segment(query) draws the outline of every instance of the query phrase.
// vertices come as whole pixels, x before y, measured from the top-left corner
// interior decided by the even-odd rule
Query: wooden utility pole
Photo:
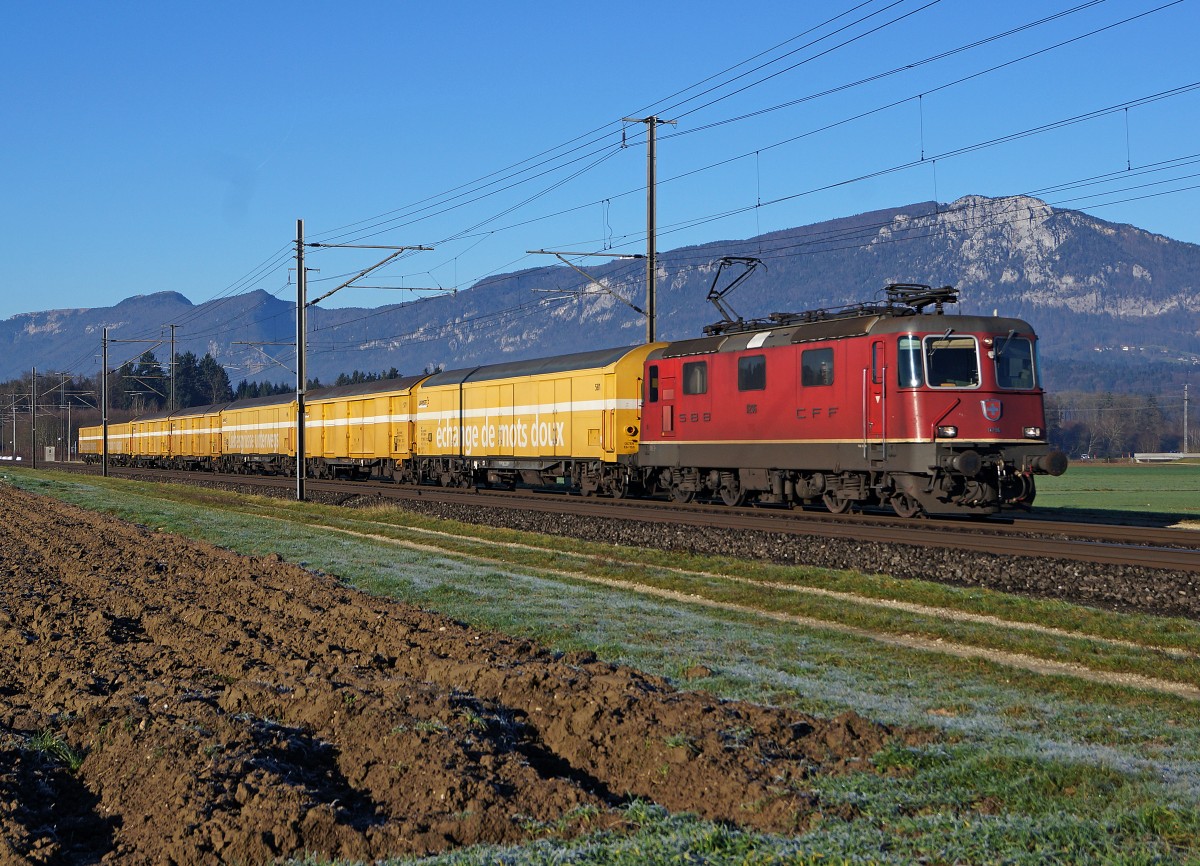
[[[102,340],[101,404],[102,420],[102,477],[109,477],[109,453],[108,436],[109,428],[108,407],[109,403],[108,386],[108,328],[104,326]]]
[[[296,499],[301,502],[305,499],[306,451],[305,432],[306,358],[306,312],[307,306],[306,275],[304,259],[304,224],[302,219],[297,219],[296,251],[297,293],[296,310],[296,400],[297,406],[296,427]]]
[[[31,412],[31,468],[37,469],[36,423],[37,380],[36,367],[32,367],[31,392],[30,400]]]
[[[67,376],[66,372],[60,372],[60,395],[59,420],[61,426],[62,410],[66,408],[67,414],[67,418],[66,433],[65,437],[60,437],[60,441],[64,441],[65,455],[62,453],[56,453],[56,459],[60,462],[69,462],[70,450],[70,406],[67,397],[67,392],[66,388],[67,380]]]
[[[623,118],[623,122],[638,122],[647,124],[647,232],[646,272],[647,292],[646,312],[647,318],[647,343],[653,343],[656,338],[656,127],[661,124],[676,124],[675,120],[664,120],[652,115],[644,118]]]
[[[171,333],[170,344],[170,359],[169,357],[170,369],[168,411],[174,412],[176,408],[176,389],[175,338],[176,324],[170,324]]]

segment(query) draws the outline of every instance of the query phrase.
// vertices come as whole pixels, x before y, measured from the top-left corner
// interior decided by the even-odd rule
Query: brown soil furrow
[[[556,657],[527,642],[472,629],[438,615],[358,593],[273,557],[248,558],[0,486],[0,837],[0,862],[45,862],[105,859],[131,863],[257,861],[306,852],[363,860],[474,843],[519,841],[531,822],[556,822],[577,806],[604,806],[632,795],[720,820],[781,832],[804,826],[822,805],[803,791],[811,774],[870,767],[868,759],[894,733],[851,714],[830,721],[674,690],[664,681],[581,654]]]

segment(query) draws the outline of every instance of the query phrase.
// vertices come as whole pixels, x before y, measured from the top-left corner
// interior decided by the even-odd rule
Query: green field
[[[1039,476],[1035,510],[1063,517],[1105,513],[1122,512],[1167,523],[1191,521],[1196,524],[1200,518],[1200,464],[1183,462],[1160,464],[1107,463],[1097,462],[1073,462],[1066,473],[1058,478]]]
[[[252,555],[272,552],[339,577],[352,586],[429,607],[476,625],[536,639],[555,649],[591,649],[601,657],[675,679],[680,686],[828,715],[851,709],[885,724],[933,729],[938,737],[927,747],[889,749],[876,757],[874,771],[811,779],[811,789],[828,808],[807,833],[786,837],[753,835],[636,803],[626,809],[630,834],[599,833],[569,842],[546,839],[515,849],[472,849],[422,861],[430,864],[671,863],[1200,863],[1200,622],[1112,612],[877,575],[658,553],[432,520],[394,509],[348,510],[179,487],[17,470],[0,479],[159,529],[202,539]],[[1146,497],[1145,490],[1200,482],[1200,467],[1148,467],[1075,466],[1061,480],[1063,497],[1094,496],[1090,509],[1113,503],[1113,489],[1147,500],[1149,514],[1170,514],[1178,508]],[[681,673],[700,664],[713,672],[701,681],[684,681]],[[665,594],[686,587],[687,600]]]

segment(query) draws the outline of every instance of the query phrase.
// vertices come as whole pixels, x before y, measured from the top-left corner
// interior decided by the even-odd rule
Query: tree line
[[[295,388],[294,384],[282,382],[277,383],[250,381],[242,379],[233,391],[234,399],[243,399],[270,396],[294,392]],[[333,384],[339,386],[366,383],[399,378],[402,374],[393,366],[389,371],[376,373],[356,370],[349,374],[343,373],[339,374]],[[307,388],[312,389],[325,387],[318,377],[307,380]]]
[[[1136,453],[1182,451],[1184,447],[1184,410],[1183,393],[1181,387],[1178,396],[1147,394],[1125,394],[1070,392],[1059,394],[1047,394],[1045,402],[1046,421],[1051,442],[1074,458],[1084,455],[1094,458],[1119,457]],[[1200,452],[1200,430],[1196,421],[1200,414],[1194,404],[1189,409],[1189,451]],[[1200,395],[1191,394],[1193,404]]]
[[[108,408],[124,413],[141,414],[171,409],[183,409],[295,392],[294,383],[242,380],[233,386],[226,370],[208,353],[199,358],[191,351],[175,355],[174,403],[170,371],[149,351],[110,372],[108,380]],[[104,388],[99,372],[91,377],[42,372],[38,378],[38,406],[98,410]],[[0,410],[27,412],[32,384],[31,373],[0,385]],[[401,372],[393,366],[390,370],[378,372],[356,370],[338,375],[333,384],[337,386],[367,383],[400,378]],[[307,380],[307,387],[311,389],[324,387],[320,377]]]
[[[78,427],[100,424],[104,381],[99,372],[91,377],[43,372],[37,376],[37,447],[56,446],[64,453],[71,448]],[[192,352],[175,354],[174,408],[183,409],[230,402],[234,400],[294,393],[294,384],[242,380],[232,387],[227,371],[208,353],[199,358]],[[147,352],[108,373],[109,420],[115,423],[171,408],[171,372],[151,352]],[[21,377],[0,384],[0,454],[20,453],[27,460],[31,452],[31,395],[35,388],[31,372]],[[394,367],[382,372],[358,371],[338,375],[334,385],[349,385],[399,378],[402,373]],[[309,389],[324,387],[318,377],[307,380]]]
[[[242,380],[234,388],[224,368],[208,353],[198,360],[194,353],[175,354],[174,408],[181,409],[295,392],[295,387],[292,383]],[[127,362],[116,371],[115,382],[110,383],[110,407],[138,412],[159,411],[170,408],[170,373],[164,370],[152,352],[146,352],[135,362]],[[338,386],[356,384],[399,378],[401,374],[396,367],[379,373],[356,370],[349,374],[341,373],[333,383]],[[311,389],[323,387],[319,378],[308,379],[307,387]]]
[[[110,408],[132,411],[136,413],[158,411],[171,407],[171,375],[162,367],[153,352],[147,351],[135,361],[129,361],[120,366],[109,383]],[[208,352],[199,360],[193,352],[174,355],[174,408],[186,408],[231,401],[234,396],[226,370]]]

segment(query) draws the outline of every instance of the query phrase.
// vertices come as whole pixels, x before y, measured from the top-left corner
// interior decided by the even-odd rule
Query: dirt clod
[[[305,852],[360,860],[431,852],[478,842],[513,843],[584,805],[606,809],[631,796],[717,820],[778,832],[803,827],[822,806],[803,782],[814,774],[862,768],[894,732],[852,714],[829,720],[674,690],[665,680],[606,663],[586,651],[558,657],[527,642],[471,629],[442,616],[352,591],[332,578],[289,565],[276,555],[253,559],[0,486],[0,863],[106,862],[153,863],[261,862]]]

